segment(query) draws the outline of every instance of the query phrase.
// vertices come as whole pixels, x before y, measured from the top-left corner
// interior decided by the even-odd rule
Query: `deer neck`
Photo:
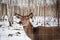
[[[33,27],[31,23],[29,21],[29,24],[25,26],[23,26],[24,29],[28,29],[26,28],[31,29],[33,28]]]
[[[25,32],[29,38],[33,39],[33,27],[31,23],[29,23],[29,25],[23,27]]]

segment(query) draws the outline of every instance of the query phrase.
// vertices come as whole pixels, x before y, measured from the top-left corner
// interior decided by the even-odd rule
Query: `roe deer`
[[[36,33],[38,33],[38,30],[37,30],[38,28],[36,29],[36,28],[33,28],[32,24],[30,23],[30,18],[32,18],[33,17],[33,14],[31,13],[29,15],[26,15],[26,16],[21,16],[20,14],[15,13],[16,16],[17,17],[21,19],[21,21],[19,22],[19,24],[22,24],[25,31],[28,37],[31,38],[31,40],[38,40],[39,38],[37,37],[38,35]],[[34,35],[37,35],[37,36]],[[36,31],[35,30],[36,30]],[[36,37],[36,38],[35,38]]]
[[[24,16],[22,16],[19,14],[15,13],[16,17],[20,18],[22,20],[18,23],[21,24],[22,24],[25,31],[28,37],[32,39],[30,40],[52,40],[59,39],[60,40],[59,36],[60,37],[59,33],[60,35],[60,28],[58,27],[39,27],[41,26],[37,27],[34,28],[30,22],[30,20],[29,19],[33,17],[33,14],[32,13],[28,15]],[[53,34],[55,35],[52,35]],[[57,35],[57,36],[56,37],[56,35]]]

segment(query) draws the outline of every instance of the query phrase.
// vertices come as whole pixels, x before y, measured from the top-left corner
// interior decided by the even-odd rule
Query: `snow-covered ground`
[[[15,27],[17,28],[13,27],[0,27],[0,40],[31,40],[26,34],[24,30],[23,31],[23,26],[20,25],[20,27]]]
[[[40,16],[42,17],[38,16],[36,17],[32,17],[34,18],[30,19],[30,21],[33,26],[33,27],[44,26],[44,21],[45,21],[45,27],[49,27],[58,26],[58,19],[57,18],[48,16],[48,18],[46,15],[45,20],[44,20],[44,17]]]
[[[5,21],[0,21],[0,40],[31,40],[26,34],[24,30],[22,25],[17,24],[17,22],[21,21],[14,16],[15,20],[14,18],[12,26],[9,26],[9,23],[7,19],[8,19],[5,15],[4,20]],[[6,17],[6,18],[5,19],[5,17]]]
[[[12,26],[9,26],[9,24],[8,17],[6,16],[1,18],[5,20],[1,20],[0,23],[0,40],[31,40],[26,34],[24,30],[22,25],[20,24],[19,26],[18,22],[22,20],[18,19],[15,15],[13,18],[13,22]],[[31,24],[32,22],[33,27],[44,26],[44,17],[40,16],[42,17],[39,16],[38,17],[34,17],[31,19],[30,20]],[[47,27],[58,26],[58,22],[57,18],[51,17],[45,17],[45,26]]]

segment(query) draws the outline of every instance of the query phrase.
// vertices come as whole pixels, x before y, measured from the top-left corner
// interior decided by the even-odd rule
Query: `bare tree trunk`
[[[2,4],[0,4],[0,19],[2,16]]]

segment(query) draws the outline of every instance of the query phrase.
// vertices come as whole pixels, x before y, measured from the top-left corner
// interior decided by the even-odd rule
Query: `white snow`
[[[44,17],[40,16],[36,16],[38,17],[32,17],[34,18],[30,19],[30,21],[33,26],[33,27],[44,26]],[[49,17],[45,17],[45,27],[49,27],[58,26],[58,19],[57,18],[48,16]]]
[[[30,19],[30,21],[34,27],[40,26],[44,26],[44,17],[42,16],[35,16],[37,17],[32,17],[34,18]],[[51,26],[58,26],[58,19],[54,17],[46,16],[45,19],[45,26],[48,26],[46,25]],[[13,16],[13,22],[12,26],[16,27],[20,27],[19,23],[18,25],[17,23],[22,20],[19,19],[15,16]],[[4,21],[2,21],[1,20],[0,25],[6,26],[9,26],[8,17],[6,15],[4,18]]]
[[[0,21],[0,25],[2,25],[8,27],[9,26],[8,17],[6,14],[3,18],[3,15],[1,19],[4,21]]]
[[[7,18],[5,15],[4,20],[2,22],[0,22],[0,25],[2,25],[2,27],[0,27],[0,40],[31,40],[26,34],[24,30],[22,25],[17,24],[17,22],[21,21],[18,18],[14,17],[15,19],[13,20],[13,23],[12,26],[9,26],[9,23],[8,20],[5,20]],[[7,35],[12,34],[12,36],[10,35],[10,36]],[[18,31],[20,34],[17,33]],[[6,18],[5,17],[6,17]],[[2,24],[1,24],[2,23]]]
[[[33,27],[44,26],[44,17],[41,17],[37,16],[39,17],[34,17],[31,19],[30,20],[30,21],[33,26]]]
[[[13,16],[13,22],[19,22],[21,20],[19,19],[15,16]]]
[[[31,40],[26,34],[24,30],[22,25],[20,25],[20,30],[13,30],[15,29],[19,29],[19,27],[14,28],[16,27],[10,27],[2,28],[1,26],[0,31],[0,40],[27,40]],[[13,36],[12,37],[7,35],[12,34]],[[15,34],[18,32],[20,32],[20,34]],[[19,25],[14,24],[17,26]],[[10,29],[9,30],[9,28],[10,28]],[[11,28],[12,28],[12,29],[11,30]],[[18,35],[18,36],[17,37],[17,35]],[[3,39],[3,38],[4,38],[5,39]]]
[[[46,17],[45,20],[45,25],[46,27],[51,26],[49,27],[58,26],[58,19],[53,17]],[[47,25],[47,23],[48,23],[48,24]]]
[[[24,30],[22,25],[17,23],[20,21],[22,21],[14,16],[13,18],[13,22],[12,26],[9,26],[8,18],[9,17],[5,16],[3,21],[0,21],[0,25],[2,25],[2,27],[0,27],[0,40],[31,40],[26,34]],[[36,17],[32,17],[34,18],[30,19],[31,24],[32,22],[33,27],[44,26],[44,17],[42,16],[38,16]],[[47,17],[46,15],[45,20],[45,26],[48,27],[58,26],[58,22],[57,18],[53,17]],[[21,34],[16,33],[19,32]],[[9,36],[7,35],[12,34]],[[48,23],[48,24],[47,25],[47,23]]]

